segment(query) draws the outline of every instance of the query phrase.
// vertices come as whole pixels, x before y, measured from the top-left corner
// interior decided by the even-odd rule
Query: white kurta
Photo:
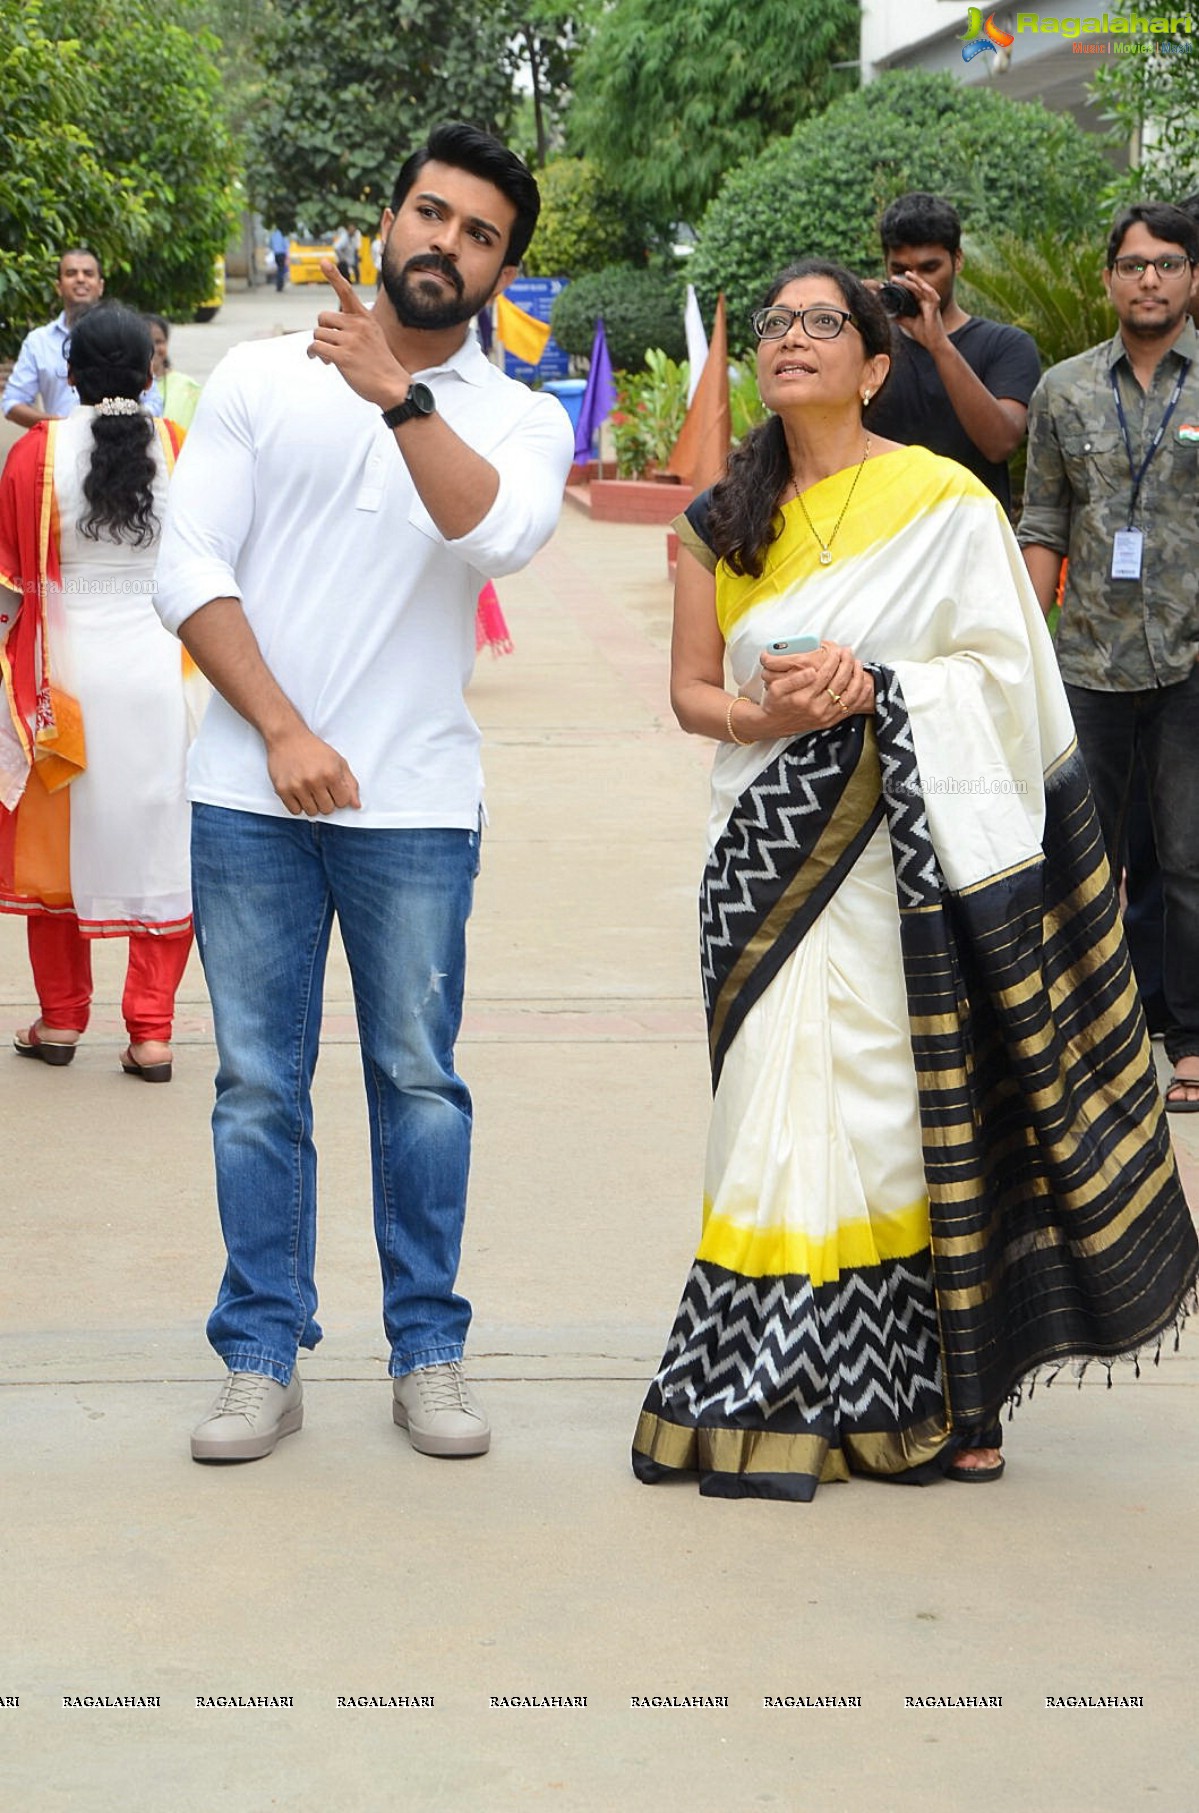
[[[119,935],[134,927],[175,927],[190,916],[189,813],[184,782],[189,723],[179,643],[162,625],[153,605],[156,542],[142,548],[81,535],[78,525],[88,509],[82,486],[91,460],[93,409],[82,407],[58,424],[53,477],[60,525],[62,592],[50,602],[51,659],[61,685],[79,700],[83,718],[87,767],[70,786],[70,883],[75,912],[86,935]],[[150,449],[156,462],[155,508],[161,523],[168,483],[165,460],[156,435]]]

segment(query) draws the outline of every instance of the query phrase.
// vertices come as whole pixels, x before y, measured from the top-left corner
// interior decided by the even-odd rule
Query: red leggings
[[[88,1023],[92,991],[90,940],[81,935],[76,916],[35,914],[27,919],[29,953],[43,1023],[58,1030],[84,1032]],[[135,931],[129,935],[129,959],[121,1007],[130,1042],[170,1041],[175,997],[192,947],[192,930],[164,936]]]

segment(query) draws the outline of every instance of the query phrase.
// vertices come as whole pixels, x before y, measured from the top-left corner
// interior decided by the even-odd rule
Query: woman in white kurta
[[[637,1427],[632,1464],[644,1482],[693,1471],[707,1495],[811,1499],[819,1483],[855,1472],[909,1481],[999,1478],[1000,1406],[1038,1366],[1120,1354],[1161,1337],[1193,1290],[1197,1249],[1169,1149],[1113,896],[1050,644],[1009,529],[990,493],[954,462],[866,435],[860,412],[888,373],[889,327],[876,300],[844,270],[811,260],[782,273],[757,315],[759,389],[774,418],[735,452],[725,479],[681,518],[671,697],[683,728],[718,740],[700,926],[714,1093],[706,1166],[703,1234],[668,1345]]]
[[[185,763],[192,718],[178,643],[162,627],[152,604],[157,543],[177,438],[138,408],[150,358],[149,334],[139,317],[116,305],[102,305],[81,318],[72,336],[68,362],[82,405],[71,415],[34,431],[14,450],[0,484],[0,578],[19,598],[6,644],[8,774],[0,832],[0,909],[26,915],[40,1018],[14,1037],[16,1051],[57,1066],[69,1062],[90,1015],[92,939],[127,936],[131,955],[122,1007],[130,1041],[121,1061],[127,1072],[153,1082],[170,1079],[173,1002],[191,944],[191,920]]]

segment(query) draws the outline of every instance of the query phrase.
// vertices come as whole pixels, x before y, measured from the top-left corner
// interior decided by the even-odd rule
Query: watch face
[[[413,382],[403,403],[383,412],[383,419],[387,426],[393,429],[409,421],[435,413],[435,398],[430,388],[423,383]]]

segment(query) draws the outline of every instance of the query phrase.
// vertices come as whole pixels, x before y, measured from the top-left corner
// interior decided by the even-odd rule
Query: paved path
[[[1194,1740],[1196,1344],[1143,1379],[1040,1392],[1012,1426],[1009,1477],[991,1494],[828,1487],[811,1507],[701,1501],[691,1488],[645,1490],[630,1478],[627,1443],[695,1242],[707,1085],[694,949],[694,902],[706,796],[704,751],[671,725],[664,692],[669,603],[661,531],[592,524],[573,512],[530,571],[500,587],[518,652],[481,663],[472,698],[487,735],[491,822],[472,932],[470,1006],[461,1054],[479,1119],[463,1285],[477,1305],[472,1357],[497,1429],[491,1457],[455,1465],[417,1457],[391,1423],[372,1245],[363,1104],[344,963],[331,965],[317,1103],[323,1198],[320,1265],[325,1343],[307,1362],[307,1426],[266,1462],[238,1469],[195,1468],[185,1441],[219,1374],[202,1332],[219,1262],[206,1124],[213,1070],[207,1001],[194,965],[183,986],[175,1084],[141,1089],[117,1071],[120,946],[100,949],[95,1029],[69,1071],[4,1061],[4,1568],[0,1623],[0,1804],[23,1813],[506,1813],[534,1809],[747,1813],[756,1807],[856,1813],[1112,1813],[1199,1805]],[[239,297],[212,327],[178,330],[178,364],[195,372],[227,336],[310,319],[309,294]],[[21,927],[0,921],[0,1025],[32,1015]],[[1139,1708],[1046,1708],[1047,1695],[1143,1696]],[[64,1707],[85,1695],[159,1695],[158,1708]],[[632,1696],[725,1697],[727,1707],[632,1707]],[[1002,1707],[908,1707],[919,1696],[1002,1696]],[[435,1706],[339,1707],[338,1697],[433,1696]],[[858,1696],[858,1707],[765,1706],[765,1697]],[[259,1710],[195,1703],[235,1695],[293,1699]],[[586,1707],[492,1705],[498,1699],[586,1696]]]

